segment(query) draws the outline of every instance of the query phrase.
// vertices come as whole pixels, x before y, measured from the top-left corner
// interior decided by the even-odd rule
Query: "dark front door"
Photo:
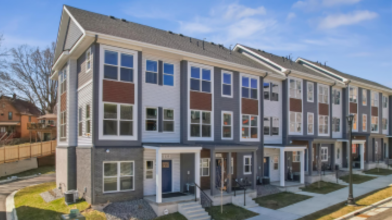
[[[270,162],[269,164],[270,158],[268,157],[264,157],[264,177],[268,177],[270,176],[269,171],[270,170],[269,167]]]
[[[172,165],[171,160],[162,160],[162,192],[171,192],[172,190]]]

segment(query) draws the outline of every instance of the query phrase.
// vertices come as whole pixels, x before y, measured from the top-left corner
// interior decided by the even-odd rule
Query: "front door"
[[[172,190],[172,161],[170,160],[162,160],[162,191],[163,193],[167,192],[171,192]]]
[[[270,158],[268,157],[264,157],[264,177],[268,177],[270,176],[269,173],[269,166],[270,162],[269,164]]]
[[[221,188],[223,183],[224,186],[225,172],[225,163],[223,158],[218,158],[220,159],[216,159],[216,186],[217,188]]]

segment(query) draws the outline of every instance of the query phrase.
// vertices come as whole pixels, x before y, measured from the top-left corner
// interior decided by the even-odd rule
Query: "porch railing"
[[[194,183],[197,188],[199,189],[200,193],[200,197],[201,205],[203,208],[210,207],[211,207],[213,202],[212,201],[210,197],[202,190],[200,186],[195,183]],[[195,200],[197,203],[197,194],[195,190]]]
[[[244,206],[246,206],[246,193],[247,187],[251,186],[251,184],[248,180],[247,178],[243,180],[243,184],[242,184],[236,179],[235,181],[239,187],[238,187],[240,190],[244,190]],[[232,188],[232,190],[234,191],[234,195],[236,198],[236,190],[237,192],[236,188]]]

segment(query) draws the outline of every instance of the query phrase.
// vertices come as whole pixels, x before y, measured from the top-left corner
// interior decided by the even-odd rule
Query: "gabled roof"
[[[203,47],[203,41],[201,40],[151,27],[145,25],[139,24],[114,17],[91,12],[65,5],[65,7],[80,26],[87,32],[89,31],[95,33],[109,35],[122,38],[129,39],[150,44],[188,52],[229,62],[263,70],[265,67],[253,60],[237,52],[231,51],[222,45],[214,44],[210,42],[204,42],[204,50]]]
[[[316,66],[321,69],[325,70],[341,77],[347,80],[352,80],[357,82],[372,85],[370,86],[380,87],[391,91],[392,89],[392,88],[388,87],[378,83],[355,76],[350,74],[344,73],[331,67],[317,62],[311,61],[307,59],[302,58],[298,58],[296,62],[307,62]]]
[[[1,97],[0,98],[0,99],[4,99],[8,101],[20,114],[30,114],[38,117],[39,116],[41,115],[41,111],[32,103],[28,101],[17,98],[13,98],[5,96]]]

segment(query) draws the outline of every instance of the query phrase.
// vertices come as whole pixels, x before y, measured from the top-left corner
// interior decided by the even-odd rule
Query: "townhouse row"
[[[200,199],[200,188],[213,197],[222,190],[230,194],[240,184],[246,184],[256,193],[257,184],[268,183],[281,187],[296,183],[300,184],[316,181],[320,172],[332,173],[337,169],[347,169],[349,152],[346,115],[354,114],[353,133],[353,146],[354,166],[358,169],[370,169],[392,158],[391,116],[392,89],[373,82],[343,73],[328,66],[302,58],[293,60],[238,44],[231,51],[221,45],[107,16],[86,11],[64,5],[57,39],[52,79],[59,80],[58,145],[56,149],[56,184],[65,191],[77,189],[79,194],[92,204],[145,198],[158,208],[154,208],[158,215],[169,193],[194,194]]]

